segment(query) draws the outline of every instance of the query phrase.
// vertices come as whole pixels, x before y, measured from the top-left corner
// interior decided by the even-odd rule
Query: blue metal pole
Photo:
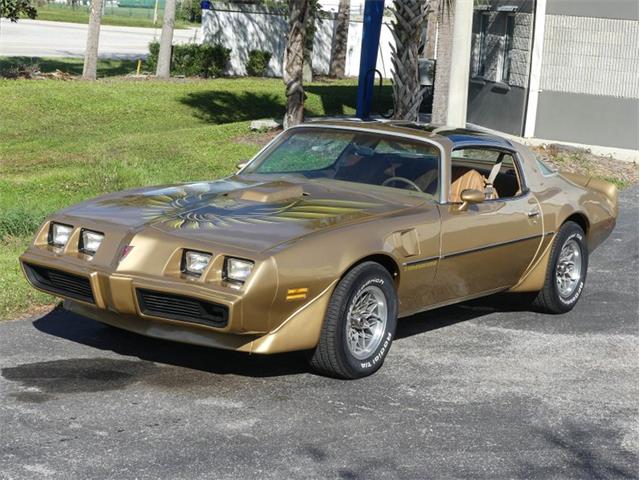
[[[359,76],[358,84],[356,116],[362,119],[368,118],[371,111],[377,56],[384,9],[384,0],[365,0]]]

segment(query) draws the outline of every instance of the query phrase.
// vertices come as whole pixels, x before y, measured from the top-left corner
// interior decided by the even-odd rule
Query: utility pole
[[[454,6],[453,33],[451,56],[451,63],[449,75],[449,89],[447,101],[447,125],[463,129],[466,125],[468,91],[469,85],[470,63],[474,0],[455,0]]]

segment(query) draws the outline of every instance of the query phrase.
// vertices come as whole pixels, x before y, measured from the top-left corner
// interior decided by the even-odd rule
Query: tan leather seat
[[[450,197],[450,201],[454,203],[462,203],[461,194],[465,189],[473,189],[485,192],[486,178],[476,170],[471,169],[459,177],[451,184]],[[492,192],[487,198],[493,199],[498,198],[494,188]]]

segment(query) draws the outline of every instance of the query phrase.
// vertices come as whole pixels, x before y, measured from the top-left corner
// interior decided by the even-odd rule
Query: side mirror
[[[467,210],[470,204],[478,204],[484,202],[485,198],[485,194],[479,190],[473,189],[466,189],[461,192],[461,199],[463,203],[460,206],[458,210],[463,211]]]
[[[249,162],[247,159],[236,164],[236,168],[239,170],[242,170]]]

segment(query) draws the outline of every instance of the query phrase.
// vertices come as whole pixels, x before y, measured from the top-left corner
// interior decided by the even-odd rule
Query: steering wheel
[[[417,184],[410,180],[404,177],[395,176],[389,178],[384,181],[383,180],[382,186],[386,186],[390,183],[394,181],[400,181],[405,183],[412,187],[417,191],[421,193],[422,193],[422,190]]]

